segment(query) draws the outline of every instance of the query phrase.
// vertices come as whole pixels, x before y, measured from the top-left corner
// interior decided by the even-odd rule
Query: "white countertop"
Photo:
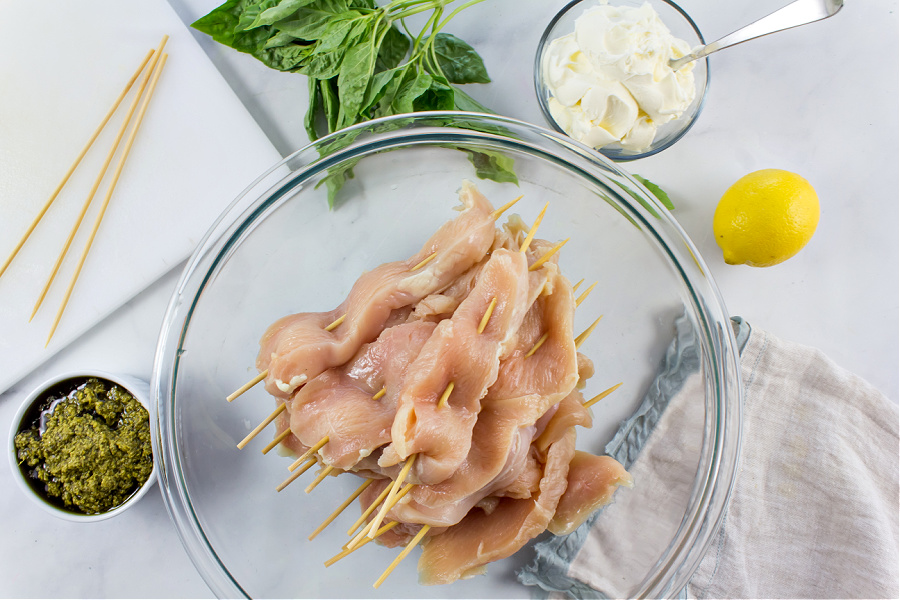
[[[783,338],[819,348],[837,363],[869,381],[896,403],[898,396],[898,6],[896,0],[851,2],[833,19],[751,42],[710,56],[712,82],[704,114],[684,139],[660,155],[623,165],[666,188],[676,207],[673,213],[700,250],[717,281],[730,313]],[[212,595],[182,548],[158,492],[151,492],[135,508],[115,519],[87,525],[59,521],[34,507],[14,485],[4,459],[0,475],[0,597],[203,597]],[[721,194],[737,178],[753,170],[772,167],[794,171],[806,177],[816,188],[823,208],[818,230],[807,248],[784,264],[765,269],[725,265],[711,234],[712,213]],[[473,45],[483,57],[494,83],[467,87],[471,95],[499,113],[543,125],[532,88],[532,55],[544,25],[564,1],[491,0],[463,12],[448,28]],[[0,396],[0,431],[6,433],[22,398],[43,380],[62,371],[88,367],[124,372],[150,379],[158,329],[170,294],[180,273],[176,268]],[[194,36],[280,153],[287,154],[308,142],[302,124],[306,106],[306,80],[302,76],[271,71],[253,59],[217,45],[198,33]],[[785,0],[729,1],[727,10],[716,0],[681,0],[710,41],[781,6]],[[181,20],[188,24],[217,5],[218,0],[170,0]],[[27,52],[3,60],[29,60]]]

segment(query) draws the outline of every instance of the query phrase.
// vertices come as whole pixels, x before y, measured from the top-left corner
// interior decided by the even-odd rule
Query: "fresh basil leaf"
[[[435,36],[434,43],[434,50],[439,67],[449,82],[455,84],[478,83],[487,83],[491,81],[482,59],[474,49],[466,42],[450,34],[440,33]]]
[[[355,44],[359,37],[365,33],[368,23],[366,19],[360,19],[359,13],[349,11],[337,16],[331,27],[325,31],[316,43],[315,54],[337,51],[343,46],[348,48]]]
[[[337,125],[339,113],[339,101],[335,87],[336,83],[331,79],[324,79],[319,81],[319,89],[322,96],[322,103],[324,110],[328,131],[332,132],[337,130]]]
[[[248,30],[250,25],[256,20],[259,14],[267,9],[276,5],[280,0],[257,0],[256,2],[247,5],[242,12],[239,18],[235,31],[240,32]]]
[[[376,52],[374,47],[375,39],[370,35],[366,40],[352,47],[348,50],[342,63],[338,77],[338,95],[341,105],[340,111],[343,116],[339,121],[339,128],[355,123],[362,105],[368,85],[373,73]]]
[[[230,47],[234,36],[234,31],[243,8],[248,3],[244,0],[229,0],[194,22],[190,26],[201,32],[211,36],[217,42]]]
[[[309,77],[308,80],[308,86],[309,104],[304,119],[304,126],[310,141],[314,141],[319,138],[316,128],[316,123],[322,103],[321,94],[319,90],[319,80]]]
[[[518,179],[514,169],[514,159],[501,153],[492,151],[474,150],[463,147],[458,148],[466,153],[475,168],[476,174],[480,179],[487,179],[501,183],[513,183],[518,185]]]
[[[634,173],[633,177],[646,187],[664,206],[670,210],[675,209],[674,205],[666,192],[657,185],[641,176]]]
[[[397,92],[391,106],[395,114],[409,113],[414,112],[414,102],[431,87],[433,80],[432,76],[424,71],[419,71],[416,76],[403,84]]]
[[[297,72],[318,79],[329,79],[337,76],[340,71],[341,65],[344,58],[344,52],[342,49],[331,53],[310,54],[307,61],[302,65],[297,68]]]
[[[362,103],[362,107],[360,111],[361,115],[368,119],[375,118],[377,109],[388,90],[391,83],[396,77],[402,77],[402,71],[393,69],[375,73],[370,84],[367,89]]]
[[[315,53],[320,54],[335,51],[343,44],[348,34],[353,27],[353,22],[349,19],[340,19],[331,22],[329,27],[324,31],[315,44]]]
[[[265,50],[285,46],[294,42],[298,38],[295,38],[289,34],[282,32],[278,32],[268,38],[263,48]]]
[[[277,22],[273,27],[279,31],[288,33],[299,39],[314,41],[322,37],[329,28],[333,26],[333,21],[340,15],[344,15],[349,12],[346,3],[333,0],[319,0],[313,4],[299,8],[291,18]],[[354,15],[359,14],[354,11]]]
[[[253,53],[263,49],[271,34],[267,28],[263,28],[249,32],[238,31],[239,22],[243,14],[249,10],[255,10],[256,4],[251,0],[231,0],[223,4],[192,24],[194,28],[209,35],[217,42],[230,47],[241,52]]]
[[[495,113],[478,102],[462,90],[458,88],[454,88],[454,109],[456,110],[470,112],[477,112],[495,114]]]
[[[395,26],[391,25],[387,31],[381,45],[376,61],[376,71],[385,71],[396,68],[406,56],[409,50],[410,44],[410,39]]]
[[[298,70],[311,55],[312,48],[309,46],[303,46],[292,44],[290,45],[261,50],[253,53],[254,56],[269,67],[281,71],[293,71]]]
[[[377,97],[373,96],[372,101],[366,111],[373,118],[377,118],[387,116],[394,114],[393,103],[399,91],[405,83],[414,79],[416,73],[415,68],[408,64],[387,72],[390,76],[383,76],[386,80],[383,87],[383,91],[377,93]]]
[[[327,200],[330,209],[334,209],[338,204],[338,193],[347,181],[354,178],[353,169],[361,158],[355,158],[344,163],[337,167],[330,168],[327,175],[315,186],[316,189],[325,183],[327,190]]]
[[[659,214],[655,209],[643,196],[639,194],[633,189],[627,185],[614,179],[611,181],[629,195],[656,218],[661,218]]]
[[[417,98],[413,102],[413,111],[417,112],[424,111],[446,111],[453,110],[455,105],[454,100],[454,90],[443,77],[438,76],[434,76],[428,88]]]
[[[272,25],[281,20],[288,18],[300,8],[307,5],[311,4],[317,0],[281,0],[259,12],[253,21],[244,27],[244,29],[250,29],[262,26]]]

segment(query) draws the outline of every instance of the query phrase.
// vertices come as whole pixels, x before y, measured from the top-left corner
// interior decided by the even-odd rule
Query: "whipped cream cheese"
[[[696,96],[692,62],[675,72],[668,66],[668,60],[689,54],[691,49],[688,43],[673,36],[652,6],[646,3],[639,7],[612,6],[601,0],[599,5],[588,9],[576,20],[574,32],[554,40],[550,43],[542,66],[550,94],[549,105],[551,116],[569,136],[594,148],[599,148],[617,142],[624,148],[636,151],[646,150],[651,144],[660,125],[678,118],[690,105]]]

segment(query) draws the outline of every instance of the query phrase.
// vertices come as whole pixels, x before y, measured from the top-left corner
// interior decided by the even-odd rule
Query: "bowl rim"
[[[366,149],[373,153],[390,146],[395,139],[408,140],[419,137],[438,136],[436,132],[457,131],[482,139],[500,139],[513,144],[509,136],[477,130],[428,125],[429,120],[485,123],[495,126],[522,129],[573,154],[597,169],[626,180],[634,187],[641,198],[619,196],[643,221],[648,236],[663,241],[657,229],[664,227],[677,238],[678,246],[661,243],[685,282],[700,283],[701,297],[688,285],[704,345],[702,354],[707,377],[707,421],[714,420],[711,438],[707,440],[705,431],[701,461],[709,460],[709,472],[703,477],[697,476],[689,505],[697,505],[695,513],[684,517],[676,535],[659,560],[658,576],[641,581],[639,597],[677,596],[692,575],[719,528],[735,482],[740,453],[742,394],[737,346],[723,300],[697,248],[664,206],[635,178],[606,157],[567,136],[530,123],[503,116],[455,111],[435,111],[391,116],[364,122],[324,137],[301,148],[272,166],[238,195],[209,228],[186,265],[174,289],[160,330],[151,382],[151,428],[155,446],[154,459],[158,461],[160,486],[166,508],[185,549],[207,585],[220,597],[250,597],[213,548],[192,503],[179,459],[174,394],[183,342],[194,306],[222,259],[230,256],[229,244],[247,230],[247,226],[280,198],[285,188],[296,186],[311,174],[319,173]],[[355,140],[359,134],[369,132],[378,142],[357,141],[330,153],[316,153],[347,136]],[[533,152],[538,148],[521,141],[522,147]],[[409,129],[423,123],[428,127],[418,131]],[[595,176],[578,169],[580,174],[598,181]],[[701,274],[690,279],[686,272],[692,270]],[[245,202],[249,194],[255,195],[250,206]],[[710,403],[718,401],[710,418]],[[205,271],[204,259],[214,263]]]
[[[68,521],[84,523],[103,521],[118,515],[135,505],[149,490],[157,480],[158,467],[154,456],[153,466],[147,480],[124,503],[113,509],[96,515],[81,514],[59,508],[51,504],[35,491],[25,479],[17,460],[14,439],[20,428],[24,416],[28,409],[51,387],[66,380],[96,377],[117,384],[133,395],[151,415],[151,408],[149,383],[139,378],[96,369],[83,369],[63,372],[44,381],[30,392],[20,405],[13,417],[9,434],[7,455],[16,485],[33,503],[49,514]]]
[[[553,16],[540,37],[535,54],[533,69],[533,84],[540,111],[547,125],[555,131],[563,135],[568,135],[552,117],[543,89],[542,67],[544,52],[550,41],[549,37],[559,21],[578,5],[590,2],[600,5],[598,0],[571,0]],[[705,76],[702,81],[701,95],[695,113],[682,129],[670,138],[667,142],[656,147],[652,146],[646,150],[634,153],[625,154],[619,149],[590,148],[594,152],[600,153],[609,160],[616,162],[628,162],[653,156],[672,146],[691,130],[702,113],[707,100],[711,83],[711,75],[708,56],[694,62],[704,64]],[[688,13],[672,0],[656,0],[668,5],[683,17],[696,34],[702,46],[707,43],[700,29]]]

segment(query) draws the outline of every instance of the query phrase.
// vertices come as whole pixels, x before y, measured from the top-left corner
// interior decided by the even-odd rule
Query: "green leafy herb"
[[[304,127],[311,140],[370,119],[411,112],[456,110],[478,112],[492,112],[455,86],[470,83],[489,83],[490,79],[482,59],[470,45],[456,36],[441,32],[449,21],[462,10],[484,0],[468,0],[444,17],[444,9],[455,0],[392,0],[380,7],[372,0],[229,0],[191,25],[221,44],[252,55],[271,68],[309,76],[309,106],[304,119]],[[479,177],[502,182],[517,182],[511,159],[503,155],[459,148],[467,153]],[[333,207],[337,192],[353,172],[349,167],[330,172],[326,180],[329,204]],[[429,11],[430,15],[419,33],[414,36],[406,27],[405,18]],[[348,145],[355,136],[349,136],[321,151],[330,152]]]
[[[643,177],[634,173],[633,177],[646,187],[664,206],[670,210],[674,210],[674,205],[666,192],[657,185]]]

